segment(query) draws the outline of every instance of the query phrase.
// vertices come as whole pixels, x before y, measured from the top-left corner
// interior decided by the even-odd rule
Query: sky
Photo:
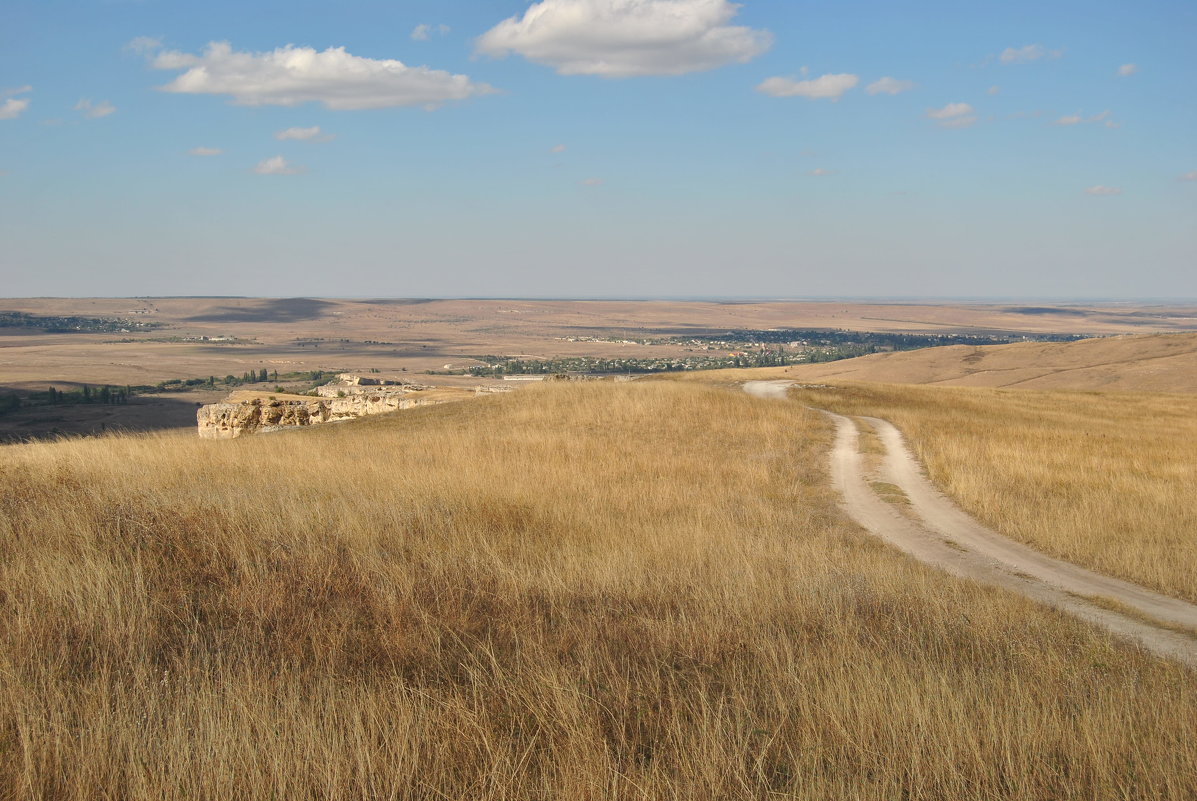
[[[781,0],[394,0],[206,0],[5,0],[0,6],[0,296],[224,295],[366,297],[863,297],[1180,299],[1197,297],[1197,6],[1184,1],[808,2]]]

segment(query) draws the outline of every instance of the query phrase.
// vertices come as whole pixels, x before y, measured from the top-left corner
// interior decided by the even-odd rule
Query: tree
[[[261,368],[258,375],[258,382],[264,382],[268,381],[268,372],[266,368]]]

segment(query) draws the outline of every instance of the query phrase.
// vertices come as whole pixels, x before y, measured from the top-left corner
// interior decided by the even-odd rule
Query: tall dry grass
[[[1197,396],[1181,395],[1010,390],[859,384],[830,389],[799,391],[803,402],[850,413],[884,417],[902,429],[934,482],[974,515],[996,529],[1052,555],[1180,597],[1197,601]]]
[[[828,429],[802,408],[693,384],[561,385],[308,431],[213,443],[179,436],[114,437],[5,448],[0,454],[0,789],[3,799],[717,799],[731,798],[1076,799],[1182,799],[1197,796],[1197,687],[1191,673],[1124,647],[1057,613],[926,570],[864,537],[840,517],[824,478]]]

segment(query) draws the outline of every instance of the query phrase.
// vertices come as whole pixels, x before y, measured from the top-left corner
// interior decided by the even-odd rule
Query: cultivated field
[[[884,417],[903,431],[934,483],[985,524],[1048,554],[1182,598],[1197,601],[1197,396],[1180,394],[1048,392],[866,384],[794,391],[799,402],[844,413]]]
[[[1197,796],[1197,688],[1190,671],[1146,656],[1061,614],[921,567],[865,536],[841,516],[826,480],[830,425],[798,404],[758,400],[695,382],[548,384],[516,393],[303,431],[215,443],[168,433],[6,446],[0,481],[0,798],[221,798],[572,799],[629,798],[1183,799]],[[843,402],[898,405],[898,397],[843,394]]]
[[[523,355],[532,358],[580,356],[680,356],[686,352],[681,345],[640,345],[632,341],[648,335],[677,335],[734,329],[814,328],[906,333],[945,333],[1108,334],[1197,331],[1197,307],[1127,305],[1038,307],[986,304],[879,304],[832,302],[538,301],[534,300],[368,300],[227,298],[0,299],[0,312],[109,318],[161,326],[152,330],[117,333],[43,333],[0,327],[0,386],[44,386],[46,382],[153,384],[171,378],[219,376],[264,368],[281,371],[344,370],[425,371],[479,364],[469,357],[486,354]]]

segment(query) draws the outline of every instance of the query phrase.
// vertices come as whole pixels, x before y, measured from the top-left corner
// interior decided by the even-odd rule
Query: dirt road
[[[1168,625],[1197,631],[1197,605],[1164,596],[1132,583],[1108,577],[1042,554],[987,528],[959,509],[931,485],[895,427],[879,418],[860,418],[877,432],[886,452],[881,465],[873,476],[868,476],[858,448],[859,432],[852,419],[824,411],[836,423],[837,433],[832,455],[831,478],[842,496],[845,511],[864,528],[915,558],[963,578],[1010,589],[1104,627],[1115,634],[1133,640],[1154,653],[1197,666],[1197,636],[1171,630]],[[870,485],[869,478],[899,487],[909,501],[909,515],[881,498]],[[789,381],[747,382],[744,390],[758,397],[784,399]]]

